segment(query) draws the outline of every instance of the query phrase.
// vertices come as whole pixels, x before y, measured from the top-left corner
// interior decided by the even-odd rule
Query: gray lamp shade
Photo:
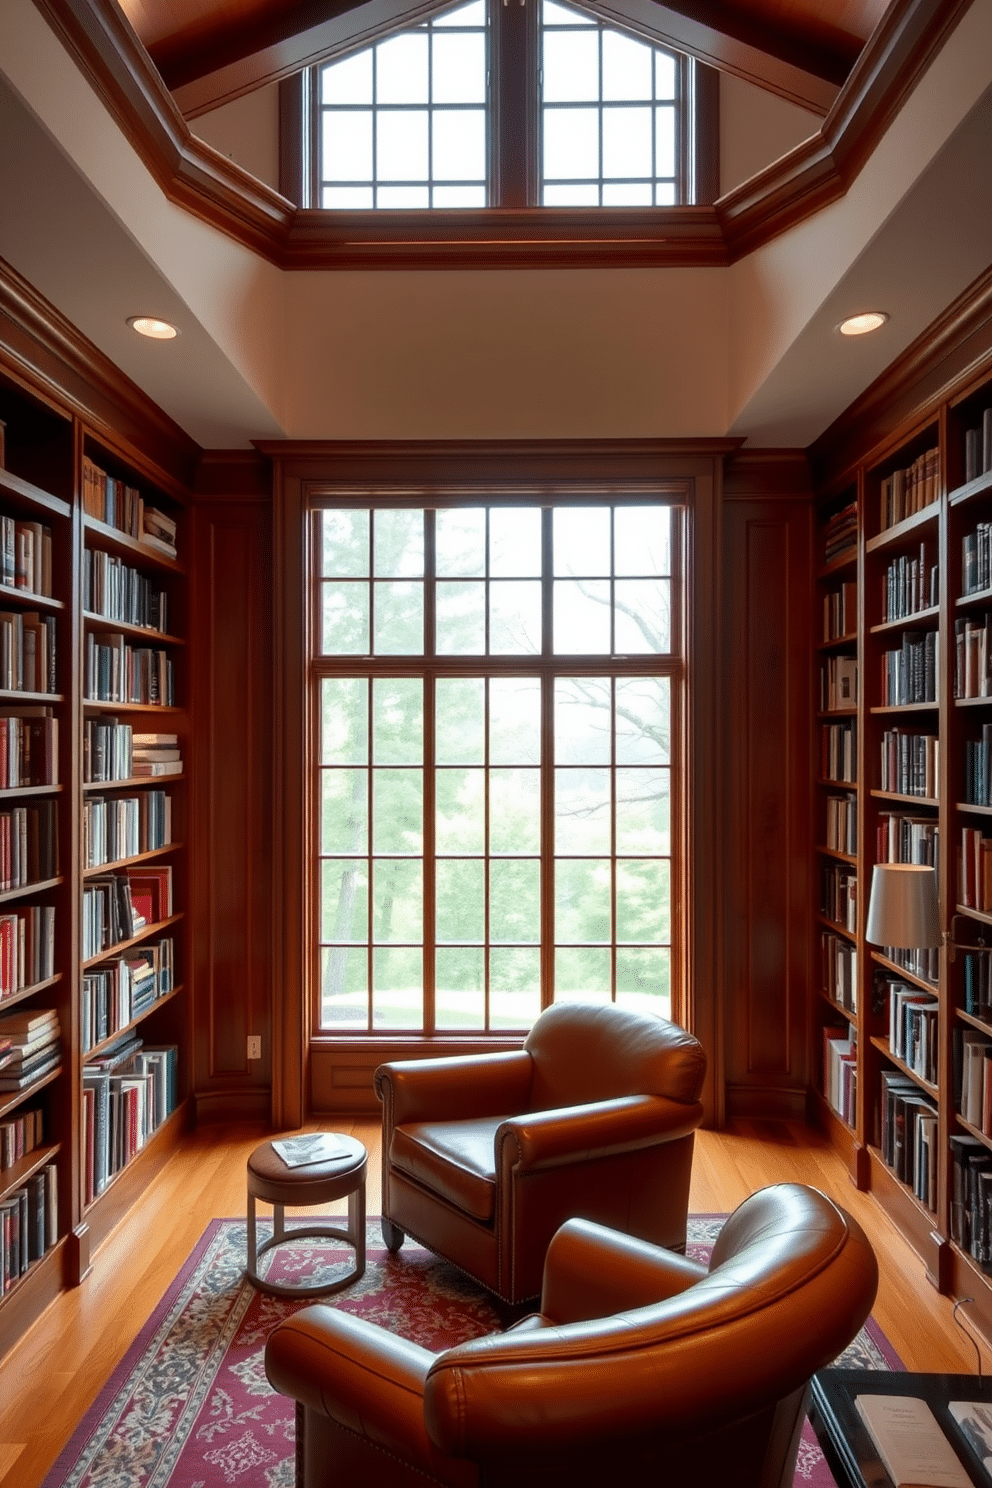
[[[935,869],[929,866],[913,864],[876,864],[874,868],[867,920],[866,939],[876,945],[910,949],[937,947],[941,941]]]

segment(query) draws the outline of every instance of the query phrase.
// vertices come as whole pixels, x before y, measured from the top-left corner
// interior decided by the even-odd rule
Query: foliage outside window
[[[314,892],[318,954],[315,1026],[326,1031],[489,1031],[525,1029],[551,998],[595,999],[670,1013],[678,937],[680,738],[684,681],[681,638],[682,510],[661,500],[560,499],[549,504],[397,505],[323,505],[313,513],[311,699],[319,762],[314,783]]]

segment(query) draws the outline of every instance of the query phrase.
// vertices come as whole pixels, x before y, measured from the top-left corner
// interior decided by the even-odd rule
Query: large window
[[[308,74],[305,125],[313,134],[308,204],[331,209],[427,208],[537,205],[614,207],[672,205],[694,200],[692,127],[694,65],[686,57],[600,22],[593,11],[544,0],[533,7],[487,5],[487,0],[468,0],[400,33],[315,68]]]
[[[588,497],[502,502],[495,496],[484,504],[320,504],[312,515],[312,725],[315,742],[313,876],[315,1026],[326,1031],[493,1031],[526,1028],[551,999],[589,998],[670,1012],[679,956],[681,769],[683,511],[661,499]]]

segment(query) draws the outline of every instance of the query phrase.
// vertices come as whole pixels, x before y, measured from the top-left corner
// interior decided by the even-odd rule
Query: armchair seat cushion
[[[496,1190],[495,1155],[495,1135],[506,1116],[493,1116],[433,1123],[410,1123],[394,1128],[389,1150],[389,1161],[394,1167],[481,1223],[492,1224],[494,1219]]]

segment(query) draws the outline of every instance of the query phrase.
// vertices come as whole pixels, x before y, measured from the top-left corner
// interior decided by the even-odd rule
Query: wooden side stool
[[[252,1152],[247,1162],[247,1263],[245,1275],[257,1289],[275,1296],[321,1296],[333,1294],[361,1279],[366,1265],[365,1229],[365,1188],[367,1153],[363,1143],[346,1135],[337,1139],[349,1149],[340,1156],[290,1168],[267,1141]],[[300,1239],[323,1237],[344,1240],[355,1250],[355,1267],[345,1277],[328,1284],[298,1285],[268,1281],[257,1275],[258,1257],[273,1247]],[[286,1230],[284,1208],[320,1205],[348,1197],[348,1226],[345,1230],[323,1223]],[[273,1206],[274,1235],[258,1247],[256,1227],[256,1203],[259,1199]]]

